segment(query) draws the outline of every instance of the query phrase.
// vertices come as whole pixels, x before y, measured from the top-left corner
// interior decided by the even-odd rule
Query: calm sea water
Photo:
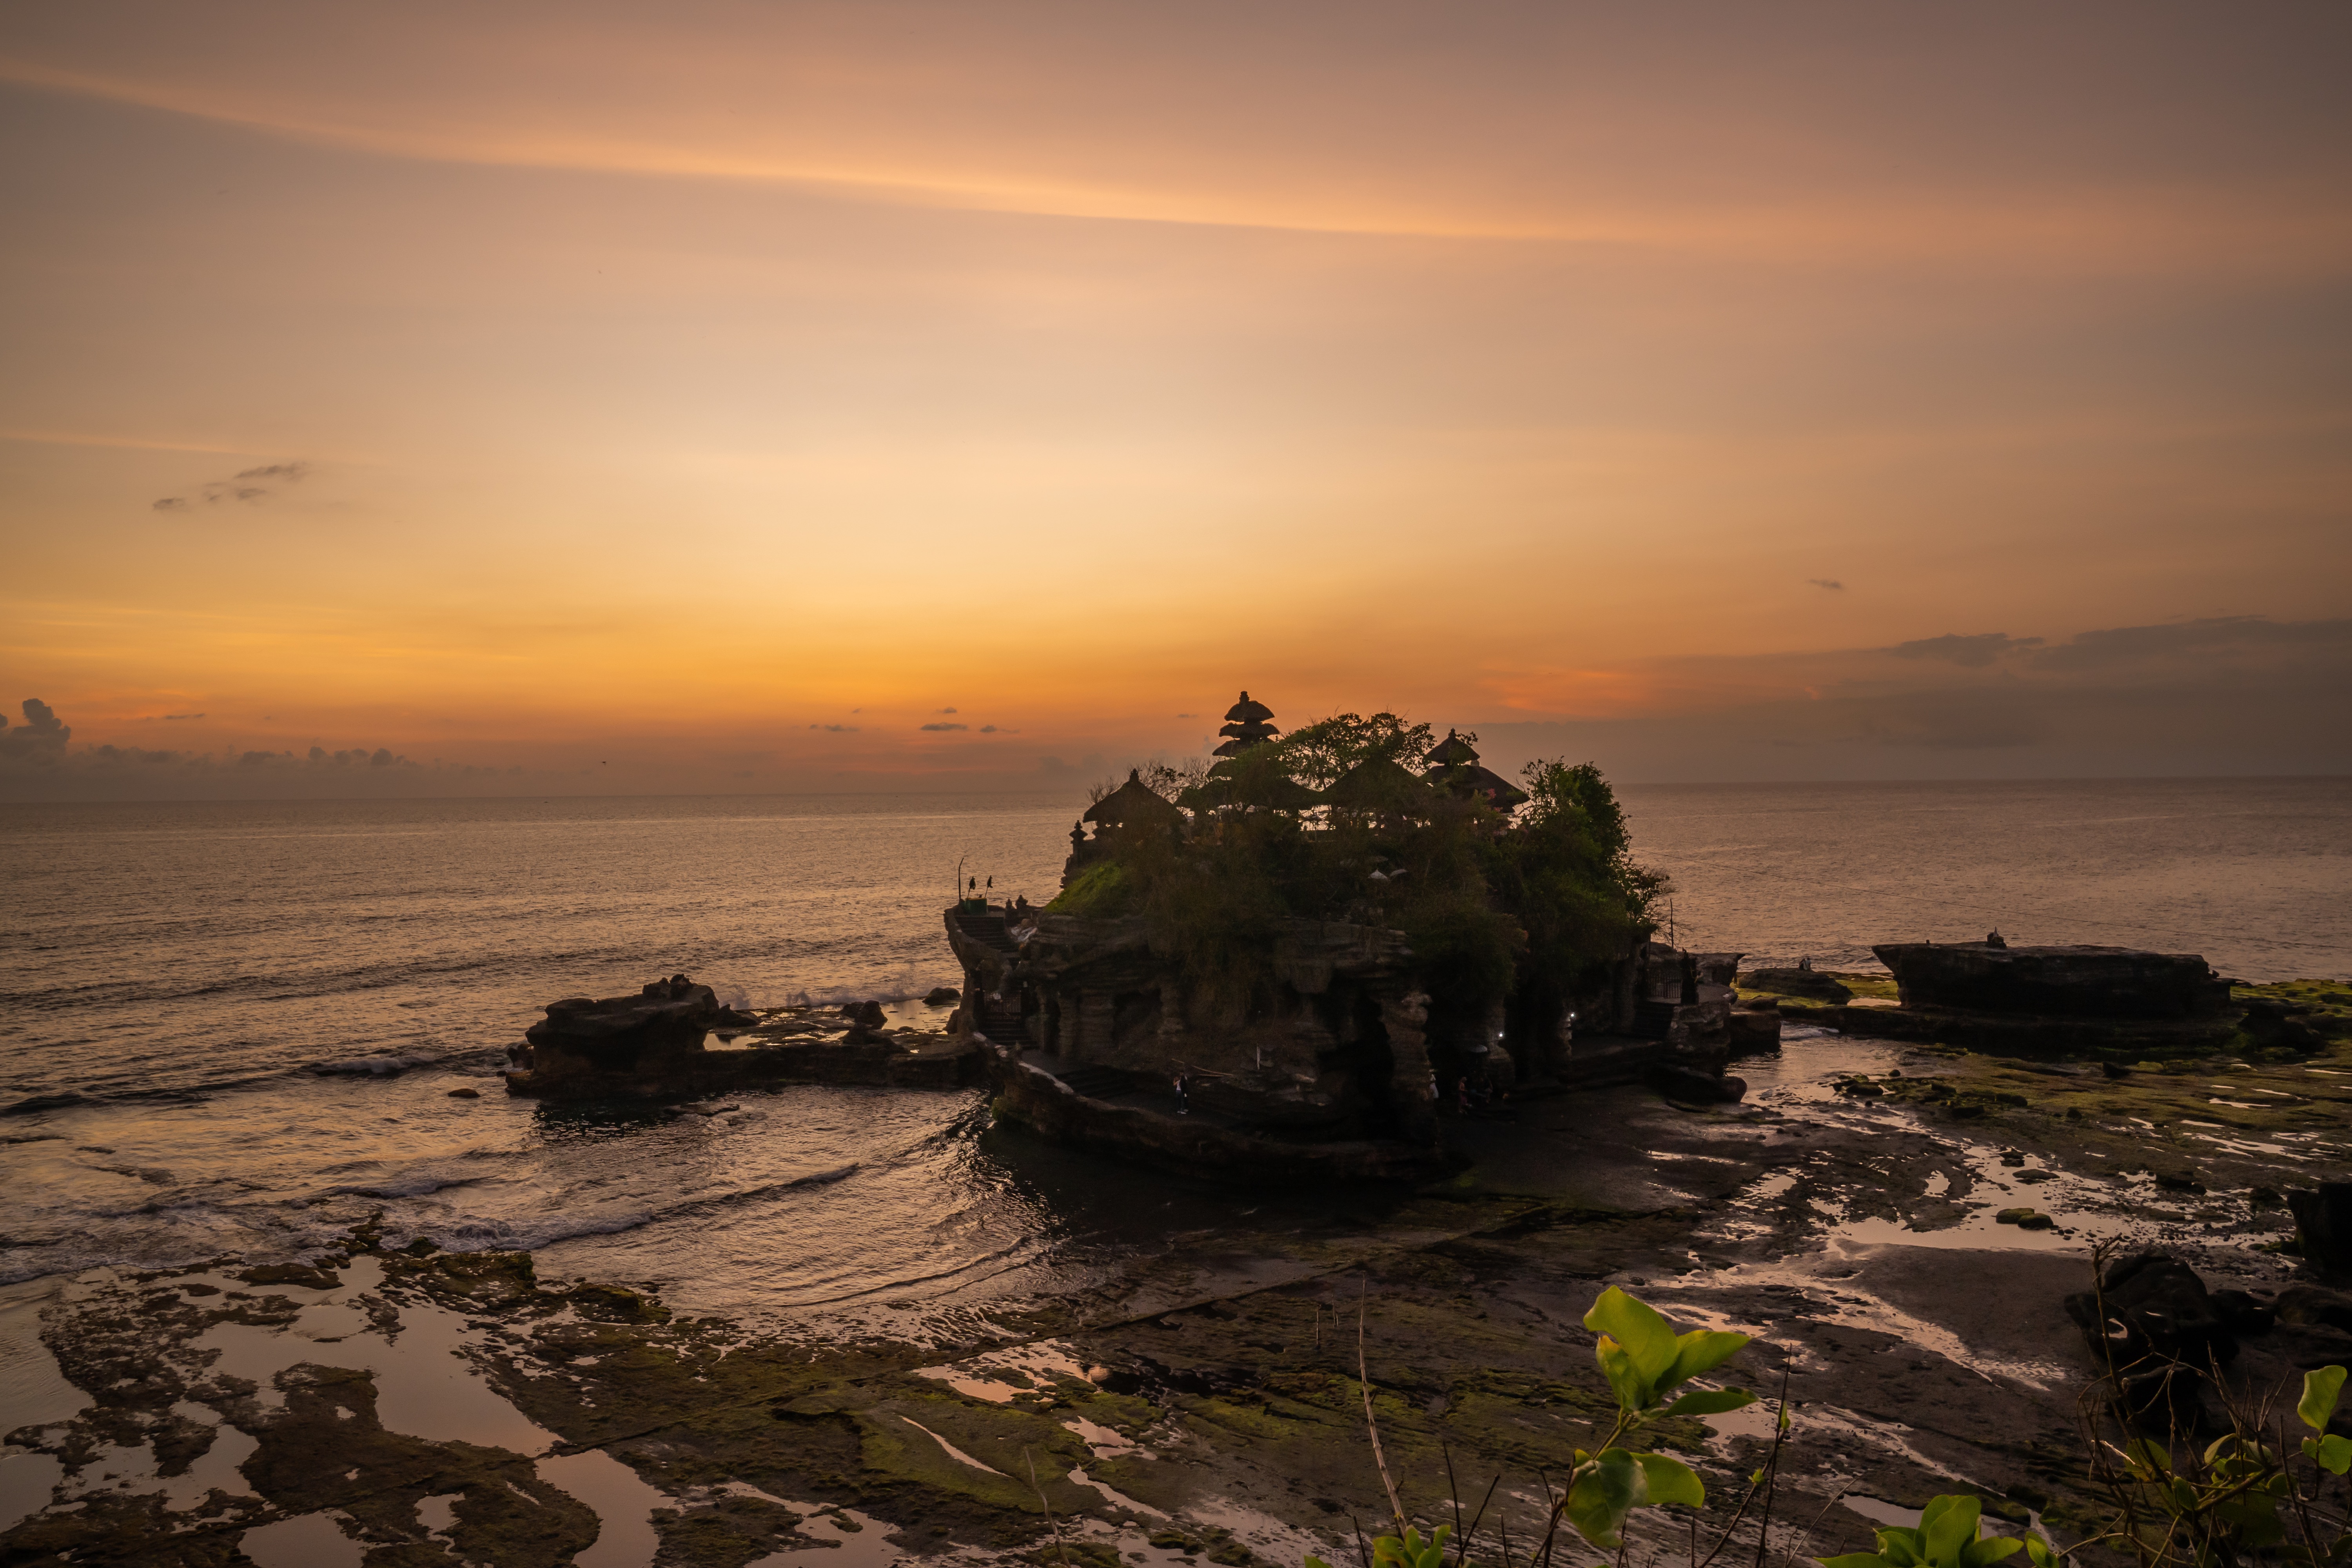
[[[939,926],[960,862],[1006,891],[1051,896],[1077,803],[1059,796],[37,806],[0,810],[0,1281],[104,1265],[299,1253],[381,1209],[395,1238],[539,1249],[544,1271],[656,1283],[682,1306],[825,1332],[957,1333],[965,1317],[1013,1300],[1076,1289],[1172,1234],[1215,1224],[1231,1200],[1125,1178],[1084,1159],[984,1131],[981,1096],[803,1088],[739,1097],[723,1115],[596,1115],[537,1108],[498,1092],[504,1049],[558,995],[615,993],[680,969],[749,1004],[914,995],[956,976]],[[2352,780],[1626,788],[1641,857],[1675,876],[1676,935],[1691,945],[1862,963],[1874,940],[1973,937],[1997,923],[2013,941],[2093,941],[2196,952],[2246,978],[2352,977]]]

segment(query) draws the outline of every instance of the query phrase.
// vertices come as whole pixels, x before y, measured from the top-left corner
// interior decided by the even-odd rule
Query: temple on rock
[[[1697,956],[1654,941],[1647,906],[1660,881],[1632,862],[1614,799],[1594,769],[1538,763],[1523,788],[1480,765],[1474,737],[1450,731],[1442,742],[1389,715],[1340,715],[1281,736],[1271,710],[1244,693],[1228,713],[1213,764],[1133,771],[1075,824],[1060,895],[1042,909],[966,898],[946,914],[965,983],[958,1028],[995,1052],[999,1111],[1053,1137],[1192,1170],[1375,1175],[1424,1171],[1443,1159],[1444,1124],[1508,1098],[1647,1075],[1688,1099],[1721,1098],[1737,955]]]

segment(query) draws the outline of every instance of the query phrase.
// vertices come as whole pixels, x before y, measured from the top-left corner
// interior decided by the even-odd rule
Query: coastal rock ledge
[[[2200,955],[2165,953],[2096,945],[2005,946],[1987,942],[1945,943],[1879,943],[1872,950],[1894,975],[1905,1007],[1938,1007],[2001,1015],[2158,1020],[2218,1016],[2229,1005],[2229,987]]]
[[[806,1005],[778,1009],[765,1016],[724,1007],[712,989],[679,974],[649,984],[638,994],[602,999],[572,996],[551,1004],[512,1054],[518,1069],[505,1077],[509,1094],[568,1100],[670,1100],[766,1084],[794,1082],[942,1089],[967,1087],[977,1080],[981,1065],[971,1045],[935,1031],[888,1028],[881,1006],[869,1002],[821,1012]],[[715,1033],[730,1048],[710,1050],[705,1042]]]
[[[2161,1051],[2210,1047],[2226,1038],[2236,1025],[2229,982],[2218,976],[2202,956],[2090,945],[2011,946],[1996,939],[1978,943],[1880,943],[1872,950],[1894,976],[1901,1005],[1837,1007],[1834,1026],[1848,1033],[2000,1051]]]
[[[701,1053],[707,1035],[723,1026],[751,1027],[760,1020],[725,1008],[710,986],[694,984],[682,973],[647,984],[637,995],[599,999],[572,996],[547,1005],[545,1020],[530,1027],[524,1035],[532,1050],[531,1071],[541,1088],[585,1073],[630,1076],[663,1073],[686,1065],[686,1059]]]

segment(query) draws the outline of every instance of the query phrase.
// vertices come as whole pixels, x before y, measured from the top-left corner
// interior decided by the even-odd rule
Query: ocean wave
[[[387,1200],[421,1197],[443,1191],[476,1184],[496,1179],[488,1174],[453,1177],[432,1173],[421,1173],[373,1184],[351,1184],[326,1188],[323,1196],[355,1196]]]
[[[414,1068],[429,1065],[440,1058],[425,1056],[406,1056],[387,1054],[308,1064],[302,1070],[320,1075],[391,1077],[404,1073]]]
[[[656,1222],[665,1216],[652,1209],[631,1209],[599,1215],[554,1215],[536,1223],[482,1218],[443,1225],[420,1224],[411,1221],[386,1227],[387,1241],[398,1243],[404,1238],[430,1240],[444,1251],[461,1252],[500,1250],[536,1251],[569,1239],[625,1233]]]
[[[941,971],[947,978],[934,977],[928,981],[919,976],[916,965],[910,963],[903,966],[896,974],[856,986],[836,985],[787,989],[780,994],[780,999],[754,1004],[762,1010],[782,1007],[842,1005],[866,1001],[895,1003],[918,1000],[940,985],[961,985],[961,973]]]
[[[425,1238],[446,1251],[534,1250],[580,1237],[619,1234],[670,1221],[712,1215],[799,1189],[830,1185],[858,1173],[862,1164],[855,1163],[727,1193],[698,1195],[677,1203],[616,1207],[603,1211],[562,1211],[525,1219],[483,1215],[456,1216],[444,1220],[418,1215],[387,1215],[387,1238]]]
[[[77,1091],[62,1091],[32,1096],[0,1108],[0,1116],[26,1115],[91,1103],[91,1098]]]

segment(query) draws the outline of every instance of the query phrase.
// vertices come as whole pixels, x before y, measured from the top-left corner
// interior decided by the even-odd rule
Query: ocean
[[[803,1087],[731,1097],[716,1115],[562,1110],[507,1099],[496,1077],[508,1046],[558,996],[623,992],[679,970],[751,1006],[886,997],[899,1015],[925,1016],[921,994],[957,978],[939,922],[960,873],[1041,902],[1054,892],[1079,801],[1062,796],[919,796],[17,806],[0,810],[0,1284],[99,1267],[300,1256],[379,1210],[393,1240],[537,1250],[542,1273],[653,1285],[683,1310],[722,1312],[782,1333],[958,1337],[978,1314],[1086,1289],[1127,1258],[1215,1227],[1232,1197],[1130,1180],[1087,1159],[987,1131],[982,1095]],[[1704,949],[1864,968],[1873,941],[1974,938],[1997,926],[2014,942],[2092,942],[2195,952],[2244,980],[2352,977],[2352,780],[1622,787],[1641,860],[1670,874],[1675,940]]]

